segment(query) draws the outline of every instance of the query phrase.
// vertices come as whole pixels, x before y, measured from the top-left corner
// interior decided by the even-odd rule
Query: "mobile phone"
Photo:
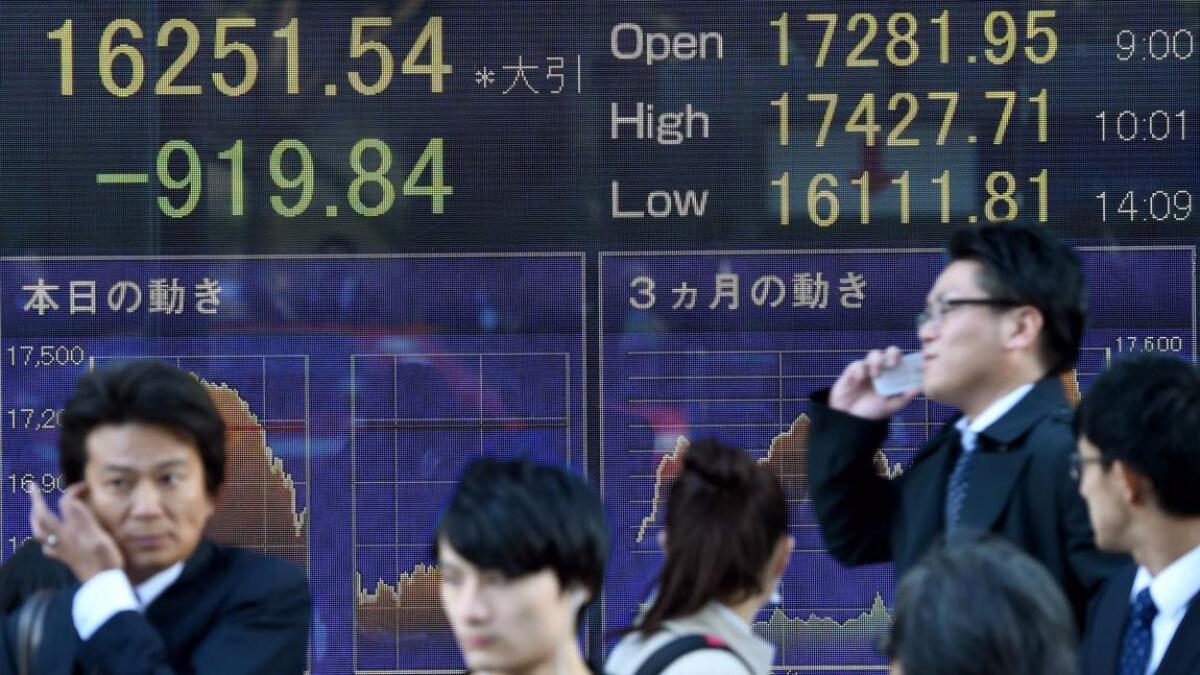
[[[920,389],[923,383],[922,368],[922,362],[923,356],[921,352],[913,352],[903,356],[895,367],[882,370],[879,375],[872,380],[873,389],[881,396],[892,396],[913,389]]]

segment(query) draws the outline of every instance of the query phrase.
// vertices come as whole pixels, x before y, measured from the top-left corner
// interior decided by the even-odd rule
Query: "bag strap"
[[[45,617],[53,595],[53,591],[41,590],[30,596],[18,611],[17,622],[17,666],[19,675],[35,675],[34,666],[34,658],[43,640]]]
[[[722,651],[730,654],[747,667],[748,672],[753,671],[743,658],[718,637],[710,635],[696,635],[680,636],[668,642],[650,655],[633,675],[659,675],[681,657],[696,651],[711,650]]]

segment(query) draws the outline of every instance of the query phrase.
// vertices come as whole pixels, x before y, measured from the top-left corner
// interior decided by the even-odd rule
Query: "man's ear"
[[[1006,325],[1005,342],[1011,347],[1019,349],[1037,348],[1044,326],[1044,317],[1040,310],[1032,306],[1021,306],[1010,311],[1011,319]]]
[[[207,514],[205,514],[206,526],[214,518],[221,503],[221,499],[223,494],[223,486],[221,486],[215,495],[205,488],[205,499],[204,503],[207,508]]]
[[[781,578],[789,563],[795,544],[795,538],[789,535],[781,538],[777,544],[771,560],[771,578]]]
[[[1116,478],[1124,501],[1130,505],[1145,506],[1153,500],[1153,492],[1147,479],[1139,472],[1123,461],[1118,459],[1113,461],[1111,470]]]
[[[571,607],[573,612],[577,613],[591,600],[591,593],[581,585],[577,584],[566,590]]]

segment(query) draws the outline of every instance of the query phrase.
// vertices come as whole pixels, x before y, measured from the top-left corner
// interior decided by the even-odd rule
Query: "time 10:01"
[[[1145,117],[1139,116],[1135,111],[1123,110],[1115,116],[1113,128],[1114,132],[1113,137],[1124,142],[1129,142],[1143,140],[1166,141],[1175,136],[1181,141],[1186,141],[1186,131],[1187,123],[1185,110],[1181,110],[1173,115],[1163,110],[1155,110]],[[1094,116],[1101,122],[1101,142],[1107,142],[1109,138],[1108,111],[1103,111]],[[1174,118],[1178,118],[1177,124],[1172,122]]]

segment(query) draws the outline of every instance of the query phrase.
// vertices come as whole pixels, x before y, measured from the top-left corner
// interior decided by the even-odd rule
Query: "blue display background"
[[[267,444],[296,484],[298,508],[309,513],[308,564],[314,599],[312,654],[314,673],[339,673],[351,670],[416,670],[462,667],[449,634],[361,635],[356,622],[356,571],[366,591],[429,563],[432,527],[453,482],[469,460],[480,455],[525,455],[586,471],[584,394],[583,261],[578,255],[292,259],[7,260],[0,264],[0,351],[7,356],[0,370],[0,408],[61,409],[77,377],[89,368],[126,357],[164,357],[211,383],[232,387],[266,431]],[[2,525],[5,557],[29,534],[27,498],[16,490],[25,474],[50,476],[50,502],[57,502],[55,428],[14,429],[8,414],[0,438],[4,481]],[[144,290],[153,278],[178,279],[190,297],[182,315],[148,315],[145,303],[136,312],[110,311],[106,291],[119,281],[136,281]],[[26,365],[24,346],[79,346],[87,356],[76,365]],[[69,288],[71,281],[97,281],[99,314],[69,314]],[[218,280],[224,290],[215,316],[195,313],[192,286],[206,277]],[[23,310],[38,279],[55,286],[61,311]],[[25,427],[25,416],[17,413],[15,425]]]
[[[440,507],[465,463],[478,455],[528,455],[586,472],[591,464],[608,504],[614,546],[600,622],[603,645],[631,621],[660,561],[655,541],[663,513],[651,517],[658,468],[680,437],[716,436],[762,456],[803,412],[810,391],[830,384],[846,363],[878,345],[918,348],[911,322],[944,259],[940,251],[889,249],[856,251],[605,254],[600,260],[600,418],[588,425],[584,261],[581,255],[306,258],[6,259],[0,267],[0,393],[5,556],[28,535],[26,500],[16,489],[29,476],[49,476],[50,501],[55,501],[55,428],[40,424],[40,410],[60,408],[80,373],[121,358],[149,356],[170,360],[207,381],[232,388],[265,430],[267,445],[296,485],[296,510],[304,513],[315,604],[312,655],[314,672],[443,670],[462,667],[444,623],[389,632],[363,629],[357,605],[381,583],[395,587],[431,562],[428,541]],[[798,546],[782,588],[783,603],[764,612],[757,627],[780,645],[780,667],[882,666],[873,648],[893,594],[890,566],[847,570],[826,555],[798,475],[785,476]],[[1082,249],[1091,295],[1091,322],[1076,376],[1084,388],[1111,359],[1161,342],[1187,360],[1195,356],[1195,250],[1190,246],[1155,249]],[[903,466],[951,411],[921,398],[900,414],[884,449],[890,467]],[[166,278],[185,290],[182,314],[148,313],[150,280]],[[97,282],[96,312],[71,312],[70,282]],[[796,275],[830,283],[827,297],[797,308]],[[213,315],[196,312],[195,285],[207,278],[222,286]],[[130,293],[114,312],[108,291],[130,281],[144,290],[143,302],[130,313]],[[737,308],[727,296],[714,303],[717,274],[737,276]],[[670,309],[683,283],[697,290],[695,309]],[[629,303],[646,301],[638,277],[654,279],[656,303],[643,311]],[[841,287],[851,273],[864,281],[861,300]],[[30,303],[40,282],[59,308]],[[586,450],[592,431],[601,441],[599,456]],[[437,615],[436,599],[413,614]],[[38,411],[31,425],[22,409]]]
[[[1011,172],[1016,223],[1040,222],[1035,176],[1046,171],[1046,227],[1079,245],[1121,244],[1125,249],[1084,249],[1093,313],[1077,375],[1084,388],[1112,357],[1158,348],[1196,359],[1196,200],[1200,198],[1200,5],[1192,0],[971,2],[719,0],[496,2],[489,0],[134,1],[0,0],[0,256],[0,292],[0,560],[29,534],[21,486],[27,475],[57,498],[53,419],[80,372],[109,360],[145,356],[165,358],[237,392],[296,487],[295,508],[304,512],[314,596],[313,672],[453,671],[462,665],[445,630],[421,630],[439,610],[435,599],[413,611],[414,630],[363,631],[356,609],[362,595],[425,569],[429,528],[464,461],[483,452],[526,453],[588,473],[608,498],[615,551],[605,598],[583,637],[594,656],[632,619],[656,568],[654,521],[647,521],[658,470],[680,436],[718,435],[761,456],[805,409],[807,396],[865,350],[892,343],[914,350],[913,319],[942,260],[940,248],[953,228],[1006,217],[1009,202],[989,196],[988,177]],[[883,670],[871,644],[893,594],[889,568],[847,571],[824,554],[806,502],[793,503],[799,549],[783,589],[784,603],[759,625],[781,648],[781,671],[858,665]],[[661,37],[720,33],[721,58],[618,59],[611,38],[621,23]],[[117,97],[102,81],[102,35],[117,19],[133,20],[145,35],[117,31],[113,43],[140,53],[146,76],[135,94]],[[659,114],[693,109],[708,115],[712,128],[678,145],[661,145],[612,120],[651,107]],[[201,180],[195,208],[177,219],[161,208],[188,198],[158,175],[157,159],[171,140],[194,146]],[[241,78],[239,56],[217,58],[215,24],[238,16],[257,23],[228,33],[258,55],[258,81],[241,97],[218,93],[212,77]],[[886,449],[890,466],[903,465],[949,410],[922,400],[903,412]],[[642,210],[651,191],[709,191],[706,213],[658,218],[617,218],[613,190],[619,182],[622,208]],[[401,64],[435,16],[443,27],[444,90]],[[432,139],[440,139],[447,196],[441,213],[406,181]],[[381,75],[378,54],[353,55],[354,19],[385,18],[361,36],[387,46],[395,71],[385,92],[356,94],[349,75],[372,81]],[[131,312],[130,281],[146,292],[150,279],[178,280],[187,300],[182,314],[149,313],[146,298]],[[888,63],[889,22],[911,11],[922,55],[909,67]],[[299,204],[297,151],[288,150],[274,173],[270,154],[288,138],[312,153],[311,201],[288,216],[274,203]],[[1029,60],[1031,11],[1051,9],[1058,48],[1048,64]],[[350,156],[365,138],[389,147],[391,168],[364,186]],[[987,29],[1013,20],[1014,58],[992,64]],[[710,308],[717,273],[739,275],[739,309]],[[61,94],[64,43],[48,35],[72,20],[74,93]],[[69,282],[96,281],[97,314],[69,311]],[[850,122],[867,95],[874,95],[878,138],[872,147]],[[297,92],[289,94],[281,27],[297,24]],[[223,287],[216,315],[198,314],[193,290],[207,278]],[[201,36],[193,59],[180,31],[158,47],[162,25],[185,17]],[[154,93],[170,65],[183,65],[176,84],[202,86],[200,96]],[[824,307],[793,306],[797,274],[808,291],[829,283]],[[60,310],[24,310],[39,279],[52,287]],[[629,304],[642,275],[656,280],[657,304],[645,311]],[[1017,94],[1005,141],[993,144],[1002,105],[995,92]],[[235,209],[232,149],[244,150],[243,208]],[[940,144],[943,105],[931,93],[956,93],[960,105]],[[698,292],[694,311],[670,309],[684,280]],[[145,184],[101,184],[99,174],[147,172]],[[911,222],[903,222],[898,177],[911,173]],[[816,67],[828,12],[838,15],[824,66]],[[860,306],[840,288],[851,271],[866,281]],[[130,82],[129,57],[115,56],[110,68],[117,83]],[[786,66],[780,64],[778,21],[790,13]],[[947,13],[947,63],[941,63],[936,18]],[[855,179],[871,171],[867,220]],[[1045,139],[1031,97],[1046,90]],[[812,93],[839,96],[831,122]],[[779,103],[787,94],[790,142],[782,142]],[[818,224],[831,195],[841,207],[835,222]],[[918,147],[888,140],[903,124]],[[183,153],[173,153],[168,174],[184,176]],[[518,66],[531,66],[529,89],[515,81]],[[787,478],[792,499],[803,500],[801,479]],[[780,205],[782,176],[790,177],[790,203]],[[854,49],[878,66],[848,65]],[[839,182],[818,200],[822,174]],[[355,210],[352,192],[381,211]],[[946,172],[946,216],[936,178]],[[921,103],[910,125],[904,99]],[[397,193],[384,210],[383,184]]]
[[[629,622],[648,593],[662,557],[656,541],[663,515],[649,521],[661,464],[675,448],[677,438],[717,437],[764,459],[773,440],[806,411],[809,393],[832,384],[845,365],[871,349],[894,344],[907,351],[920,348],[912,322],[944,261],[941,252],[892,250],[873,251],[654,253],[609,254],[602,258],[602,483],[616,542],[603,623],[608,641]],[[782,605],[765,609],[756,628],[780,647],[778,665],[786,670],[887,668],[874,648],[887,614],[875,597],[890,605],[895,577],[888,564],[847,570],[825,551],[800,475],[783,479],[792,508],[791,521],[797,547],[781,588]],[[1160,250],[1085,249],[1080,252],[1090,289],[1091,318],[1075,376],[1084,390],[1105,365],[1148,337],[1164,337],[1188,361],[1195,355],[1195,257],[1191,246]],[[895,417],[883,449],[891,467],[906,466],[922,443],[954,412],[921,397]],[[826,308],[792,307],[794,274],[830,281]],[[867,280],[860,310],[843,306],[838,281],[852,271]],[[718,274],[737,275],[739,282],[738,309],[730,309],[728,299],[711,307]],[[776,295],[754,297],[754,282],[769,275],[786,280],[787,298],[776,308],[769,307]],[[671,309],[683,284],[699,290],[695,307]],[[655,280],[655,306],[637,310],[631,303],[647,304],[645,278]]]

